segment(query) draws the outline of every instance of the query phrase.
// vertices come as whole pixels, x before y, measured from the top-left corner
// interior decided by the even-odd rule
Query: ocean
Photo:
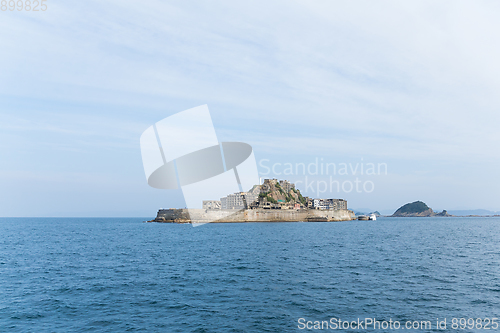
[[[474,318],[474,326],[465,328],[462,332],[485,332],[475,323],[490,321],[489,331],[495,331],[492,318],[500,318],[500,218],[380,218],[376,221],[357,221],[334,223],[257,223],[211,224],[195,227],[189,225],[142,223],[148,218],[0,218],[0,332],[303,332],[326,320],[329,325],[372,318],[380,323],[398,321],[401,326],[429,321],[433,326],[413,330],[417,332],[437,332],[437,322],[446,320],[446,327],[438,331],[456,331],[451,325],[462,319]],[[368,327],[354,329],[352,325],[346,332],[374,331]],[[394,328],[376,328],[379,332],[398,331]],[[324,331],[334,331],[333,326],[323,327]]]

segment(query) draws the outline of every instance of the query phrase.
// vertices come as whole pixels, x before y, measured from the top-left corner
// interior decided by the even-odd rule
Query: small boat
[[[358,218],[358,220],[369,220],[369,217],[365,215],[359,215]]]
[[[371,220],[375,221],[377,218],[375,214],[370,214],[369,219],[370,220]]]

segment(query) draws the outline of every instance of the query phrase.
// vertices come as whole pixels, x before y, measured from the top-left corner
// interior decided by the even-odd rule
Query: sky
[[[103,1],[68,2],[47,0],[47,11],[1,11],[0,25],[0,216],[155,216],[158,208],[185,207],[181,190],[160,190],[149,187],[143,170],[139,138],[148,127],[162,119],[187,109],[207,103],[219,141],[242,141],[252,145],[261,177],[296,180],[305,195],[346,199],[350,208],[363,208],[391,212],[407,202],[422,200],[435,210],[472,209],[500,210],[499,146],[500,142],[500,45],[498,41],[500,3],[489,1],[252,1],[171,2]],[[314,164],[348,165],[348,174],[314,174]],[[364,189],[321,191],[323,181],[366,185]],[[369,167],[369,163],[385,165],[387,172],[361,175],[355,165]],[[310,165],[313,172],[284,174],[285,163]]]

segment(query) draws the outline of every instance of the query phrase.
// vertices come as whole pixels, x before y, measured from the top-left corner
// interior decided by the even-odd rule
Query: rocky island
[[[249,191],[230,194],[218,200],[204,200],[202,209],[191,208],[179,209],[172,208],[159,210],[155,219],[149,222],[180,223],[236,222],[322,222],[347,221],[356,219],[355,213],[347,209],[347,201],[342,199],[315,199],[302,196],[300,190],[296,189],[294,184],[285,180],[265,179],[262,184],[253,186]]]
[[[414,201],[416,202],[409,203],[404,205],[394,212],[390,217],[421,217],[444,216],[453,216],[448,214],[446,210],[441,211],[443,212],[437,213],[435,212],[422,201]]]

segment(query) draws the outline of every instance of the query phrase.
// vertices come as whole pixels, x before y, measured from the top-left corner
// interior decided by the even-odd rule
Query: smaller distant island
[[[391,217],[430,217],[437,216],[448,217],[452,216],[445,210],[439,213],[435,212],[422,201],[414,201],[416,202],[409,203],[404,205],[395,211]]]

